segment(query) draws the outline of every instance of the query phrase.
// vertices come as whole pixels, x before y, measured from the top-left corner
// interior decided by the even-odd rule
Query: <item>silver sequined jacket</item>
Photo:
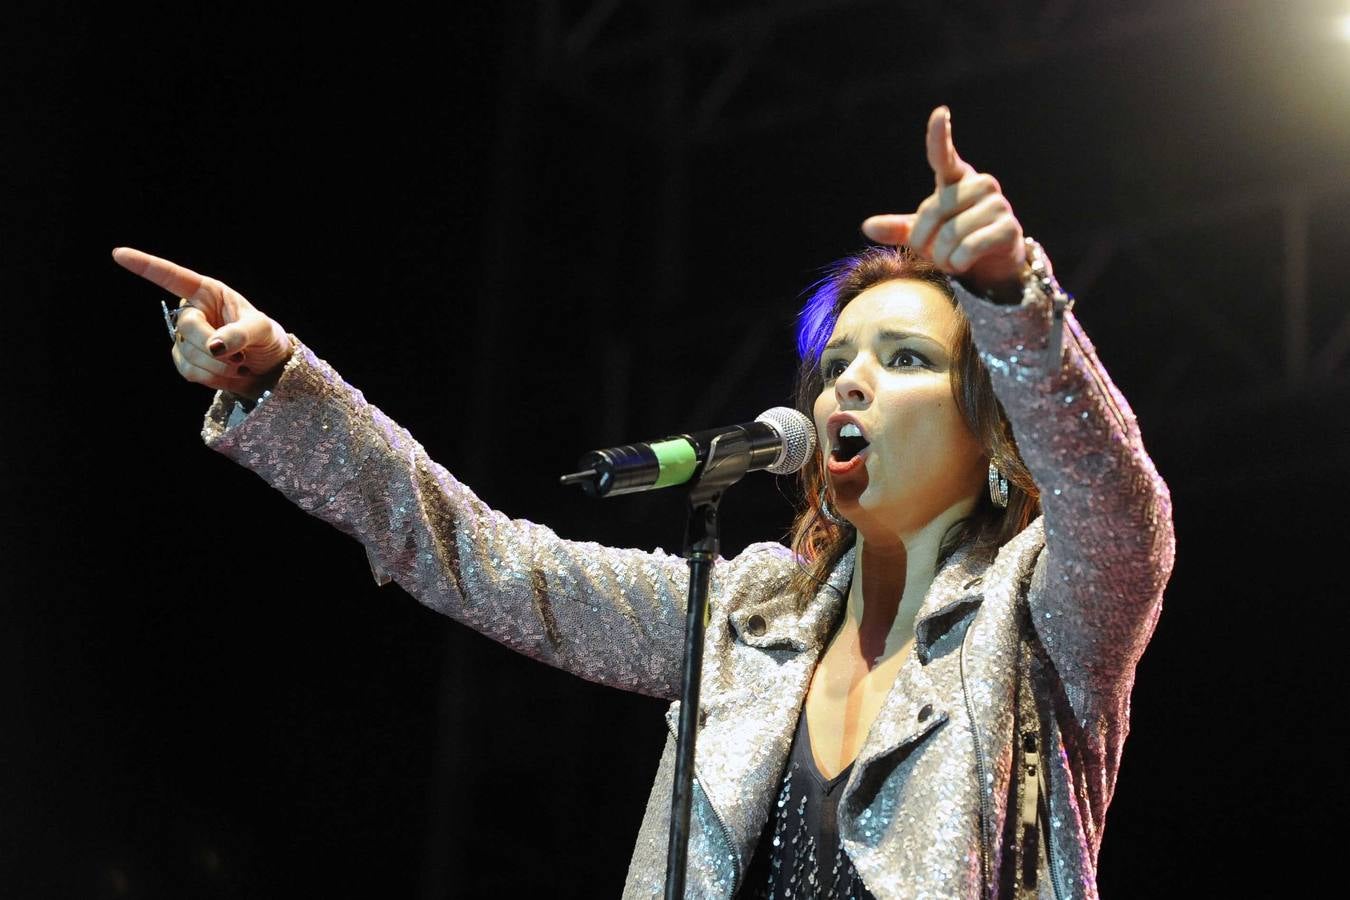
[[[866,887],[877,897],[979,897],[983,857],[1002,858],[1013,753],[1012,729],[1019,608],[1027,609],[1053,668],[1048,772],[1051,876],[1042,862],[1041,897],[1095,897],[1097,852],[1127,728],[1134,668],[1155,626],[1174,551],[1169,493],[1142,446],[1134,417],[1070,312],[1058,374],[1043,375],[1048,331],[1046,309],[1029,294],[1022,306],[997,306],[956,288],[1024,458],[1042,492],[1043,515],[991,558],[962,547],[939,570],[916,621],[916,642],[863,745],[840,799],[840,837]],[[420,445],[294,337],[295,351],[272,395],[245,417],[229,395],[217,395],[202,432],[208,445],[251,469],[309,513],[333,524],[364,544],[379,581],[392,577],[418,600],[529,656],[613,687],[669,698],[678,696],[688,567],[681,557],[563,540],[546,527],[496,513],[427,456]],[[764,542],[715,567],[705,661],[687,886],[690,897],[730,897],[736,892],[768,816],[813,669],[840,617],[853,563],[851,550],[804,610],[786,590],[794,561],[782,545]],[[677,710],[666,713],[671,730],[631,861],[625,897],[662,894]]]

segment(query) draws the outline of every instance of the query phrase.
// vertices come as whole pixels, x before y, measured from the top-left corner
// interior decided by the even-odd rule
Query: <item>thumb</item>
[[[890,245],[899,245],[907,242],[913,230],[917,214],[887,214],[868,217],[862,224],[861,230],[867,238],[878,243]]]

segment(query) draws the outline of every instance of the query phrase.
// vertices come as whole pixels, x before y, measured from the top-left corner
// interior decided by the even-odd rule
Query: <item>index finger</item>
[[[120,247],[113,251],[114,260],[129,271],[150,281],[176,296],[190,300],[197,299],[206,299],[203,289],[208,279],[198,273],[169,261],[132,248]]]
[[[926,143],[928,162],[935,175],[936,185],[939,189],[944,186],[956,183],[975,169],[962,160],[957,153],[952,139],[950,109],[944,105],[933,110],[929,117]]]

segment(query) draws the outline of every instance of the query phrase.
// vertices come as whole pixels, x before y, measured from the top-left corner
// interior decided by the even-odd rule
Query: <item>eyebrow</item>
[[[881,341],[887,343],[915,339],[926,341],[946,350],[943,344],[930,336],[922,333],[886,329],[879,332],[878,336]],[[822,352],[832,350],[852,343],[851,338],[843,337],[832,340],[826,344]]]

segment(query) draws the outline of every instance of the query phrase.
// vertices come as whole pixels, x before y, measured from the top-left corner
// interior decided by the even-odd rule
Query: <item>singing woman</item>
[[[698,897],[1096,897],[1096,859],[1125,739],[1135,667],[1155,625],[1175,552],[1169,492],[1146,453],[1132,412],[1097,358],[1039,246],[1028,240],[998,182],[957,155],[946,107],[930,115],[925,142],[935,188],[911,213],[871,217],[862,226],[875,245],[833,266],[799,316],[798,407],[815,421],[820,447],[801,475],[802,501],[789,545],[761,542],[715,567],[704,664],[687,889]],[[182,299],[171,324],[173,361],[182,377],[217,390],[202,431],[206,442],[363,544],[380,581],[391,577],[419,600],[516,650],[598,682],[673,700],[679,692],[688,569],[680,557],[563,540],[548,528],[491,510],[307,346],[225,284],[139,251],[119,247],[115,261]],[[671,731],[629,867],[625,897],[658,896],[663,890],[677,709],[670,709]]]

